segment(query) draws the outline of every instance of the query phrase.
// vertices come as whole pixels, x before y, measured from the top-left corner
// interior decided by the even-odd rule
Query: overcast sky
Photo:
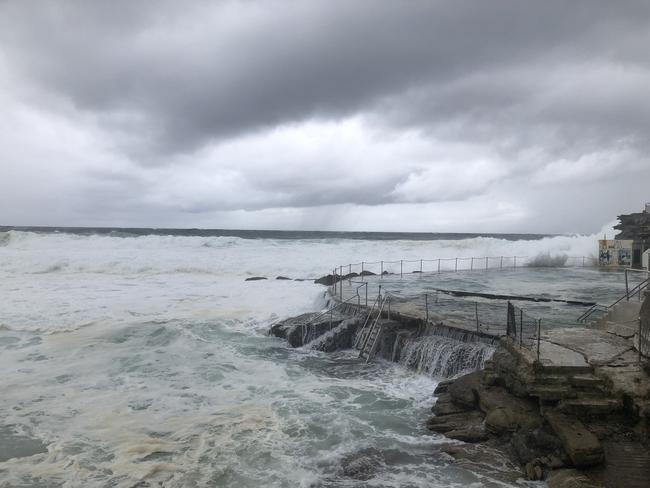
[[[650,1],[599,0],[297,1],[2,1],[0,12],[0,224],[354,230],[593,233],[623,212],[640,211],[650,196]]]

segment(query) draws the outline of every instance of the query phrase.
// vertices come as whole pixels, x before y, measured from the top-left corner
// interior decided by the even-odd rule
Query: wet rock
[[[342,475],[348,478],[364,481],[372,479],[385,463],[385,459],[382,453],[378,450],[374,448],[367,448],[349,455],[342,459],[341,464]]]
[[[276,280],[291,280],[291,278],[283,276],[278,276],[277,275]]]
[[[339,325],[319,337],[310,344],[311,349],[327,352],[331,352],[343,349],[348,349],[353,347],[357,329],[362,324],[362,317],[357,317],[342,321]]]
[[[334,275],[330,274],[323,276],[315,280],[314,281],[315,284],[319,284],[327,286],[330,286],[339,281],[339,276],[335,277]]]
[[[436,416],[446,415],[465,412],[469,410],[468,407],[454,403],[451,396],[448,392],[445,392],[440,394],[436,402],[431,410]]]
[[[253,281],[266,280],[269,278],[258,276],[253,276],[255,277],[250,277],[245,279],[245,281]]]
[[[579,471],[574,469],[562,469],[551,472],[547,479],[548,488],[599,488],[599,485],[595,484],[585,475]]]
[[[434,416],[428,419],[426,425],[429,430],[446,435],[448,432],[455,431],[462,431],[465,429],[475,426],[481,426],[483,420],[483,416],[480,412],[474,411],[446,415]]]
[[[562,443],[565,450],[571,459],[572,463],[577,467],[590,466],[602,463],[604,460],[604,454],[603,449],[598,438],[588,431],[582,423],[576,418],[567,416],[555,410],[545,410],[544,415],[551,427]]]
[[[454,381],[453,379],[448,379],[450,380],[446,380],[440,381],[434,390],[434,395],[435,395],[448,391],[448,387],[455,382]]]
[[[344,317],[337,313],[331,315],[327,314],[319,316],[315,313],[307,313],[301,315],[283,320],[271,326],[269,334],[278,337],[286,339],[291,347],[300,347],[310,342],[338,326],[343,321]]]
[[[479,388],[481,388],[481,372],[475,372],[461,377],[456,380],[448,387],[448,391],[450,394],[453,401],[457,404],[470,408],[475,408],[477,405],[477,392]]]
[[[449,431],[445,434],[446,437],[464,442],[471,443],[478,443],[486,441],[489,439],[489,435],[481,425],[473,425],[460,429]]]
[[[363,270],[360,274],[360,276],[374,276],[377,274],[367,270]]]

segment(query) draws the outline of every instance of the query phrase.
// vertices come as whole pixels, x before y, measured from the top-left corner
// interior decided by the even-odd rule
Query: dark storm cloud
[[[627,134],[648,119],[648,107],[629,104],[636,94],[620,95],[620,100],[597,100],[590,83],[564,97],[560,93],[550,106],[536,107],[536,92],[547,93],[548,74],[562,63],[581,69],[591,63],[649,67],[641,45],[648,45],[648,2],[579,1],[575,2],[461,1],[450,2],[327,2],[215,2],[195,3],[188,9],[186,2],[49,2],[30,9],[30,2],[6,3],[0,23],[5,54],[35,84],[56,92],[83,109],[104,114],[132,112],[141,117],[142,141],[161,151],[189,151],[211,139],[218,139],[278,124],[310,118],[336,118],[359,112],[378,111],[394,102],[392,123],[436,126],[458,117],[479,127],[487,118],[498,125],[489,132],[513,128],[507,122],[538,117],[550,125],[595,124],[605,116],[607,129],[615,128],[615,135]],[[607,84],[610,73],[593,73],[605,79],[592,81]],[[515,117],[508,110],[522,112]]]
[[[650,28],[650,5],[646,0],[613,2],[606,0],[547,1],[497,0],[415,1],[411,2],[314,0],[301,2],[261,1],[84,1],[0,2],[0,88],[15,105],[13,113],[22,114],[25,106],[44,112],[43,133],[48,142],[35,158],[56,146],[56,135],[62,123],[79,148],[62,151],[61,161],[73,155],[80,189],[74,198],[88,202],[87,208],[120,214],[127,207],[158,215],[164,209],[195,213],[289,207],[316,207],[345,203],[368,206],[462,201],[490,194],[493,202],[517,196],[520,206],[539,209],[546,186],[600,181],[585,198],[594,200],[603,183],[618,178],[622,168],[639,178],[650,177],[644,154],[650,149]],[[24,141],[11,140],[12,174],[18,180]],[[59,176],[64,187],[74,186],[66,175]],[[561,205],[544,211],[562,215]],[[333,124],[332,135],[320,134]],[[30,126],[25,119],[14,127]]]

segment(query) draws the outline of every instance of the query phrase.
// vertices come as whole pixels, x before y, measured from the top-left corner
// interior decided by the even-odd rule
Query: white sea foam
[[[327,355],[313,351],[294,350],[264,334],[272,320],[321,308],[324,288],[309,281],[282,281],[274,277],[313,278],[325,274],[336,264],[365,261],[485,255],[595,255],[595,236],[562,236],[533,241],[509,241],[492,238],[444,241],[291,240],[156,236],[128,237],[12,232],[0,233],[0,400],[0,423],[46,443],[49,452],[0,462],[0,485],[87,487],[104,486],[128,487],[142,481],[172,486],[310,486],[314,484],[345,486],[353,483],[338,479],[340,458],[368,446],[403,454],[404,460],[381,473],[372,483],[383,486],[464,486],[481,481],[469,472],[450,471],[431,461],[431,452],[440,437],[423,434],[422,425],[430,406],[436,379],[408,372],[398,365],[360,364],[349,354]],[[249,276],[267,276],[267,281],[244,281]]]

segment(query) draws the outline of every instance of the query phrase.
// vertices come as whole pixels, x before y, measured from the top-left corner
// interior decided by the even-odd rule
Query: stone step
[[[570,377],[570,381],[572,385],[578,388],[592,388],[597,389],[604,388],[606,385],[604,380],[592,374],[578,374]]]
[[[528,388],[528,394],[541,400],[548,401],[556,401],[571,398],[575,398],[577,395],[576,391],[570,386],[554,385],[539,385],[535,384]]]
[[[605,416],[623,411],[623,403],[621,399],[602,397],[580,397],[578,398],[561,400],[558,405],[559,410],[565,413],[576,415],[580,417],[586,417]]]
[[[556,410],[551,409],[544,411],[544,416],[555,433],[561,441],[565,450],[576,467],[581,467],[590,466],[602,463],[604,459],[604,454],[602,446],[596,436],[587,430],[583,424],[577,418],[566,415]]]

